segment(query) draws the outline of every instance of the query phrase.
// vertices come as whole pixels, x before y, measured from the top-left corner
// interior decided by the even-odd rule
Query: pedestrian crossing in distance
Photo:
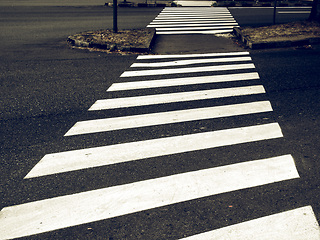
[[[223,7],[214,7],[216,8],[206,7],[197,8],[183,7],[176,8],[170,7],[165,7],[161,12],[147,27],[151,28],[155,28],[157,34],[212,34],[227,33],[232,32],[234,27],[238,26],[237,22],[236,22],[227,8]]]
[[[178,163],[191,153],[210,163],[205,168],[185,170],[109,186],[32,201],[3,208],[0,212],[0,239],[8,239],[40,234],[71,228],[84,224],[111,219],[135,216],[138,222],[140,212],[153,211],[165,206],[177,206],[185,203],[212,197],[221,198],[224,194],[235,193],[249,189],[263,188],[267,192],[271,185],[300,179],[293,157],[288,153],[276,155],[272,150],[266,157],[253,157],[249,152],[240,158],[235,154],[233,159],[228,161],[217,158],[212,153],[222,148],[230,152],[237,147],[251,146],[278,141],[284,138],[280,125],[270,118],[273,110],[248,52],[168,55],[151,55],[139,56],[135,61],[106,92],[106,98],[97,100],[88,110],[88,119],[76,122],[65,134],[66,140],[74,141],[78,137],[85,138],[97,133],[106,138],[110,138],[118,134],[127,134],[126,142],[74,149],[46,154],[31,170],[24,178],[29,181],[40,178],[59,179],[61,175],[86,174],[85,169],[98,169],[112,166],[115,173],[119,167],[125,168],[140,161],[151,162],[159,168],[165,168],[162,164],[156,165],[159,158],[174,157]],[[307,236],[311,239],[320,239],[320,229],[311,205],[307,204],[296,208],[286,209],[276,208],[269,214],[244,220],[239,223],[217,228],[213,223],[210,230],[191,233],[179,232],[177,239],[288,239],[295,240]],[[157,127],[167,128],[174,127],[181,127],[180,132],[167,136],[148,135],[142,140],[137,140],[130,136],[131,129],[144,129],[150,131]],[[212,128],[203,128],[198,132],[190,132],[189,128],[204,121]],[[120,114],[111,115],[124,109],[133,111],[124,111]],[[216,127],[219,121],[223,121],[223,127]],[[211,211],[221,211],[213,205]],[[239,68],[239,64],[251,67]],[[152,216],[159,221],[156,214]],[[260,119],[269,119],[264,122]]]

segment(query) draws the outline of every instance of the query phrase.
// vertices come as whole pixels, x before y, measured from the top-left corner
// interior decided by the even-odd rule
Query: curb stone
[[[277,41],[269,42],[255,42],[251,41],[248,37],[243,34],[240,27],[233,27],[233,32],[237,38],[239,38],[245,45],[251,49],[260,49],[273,48],[288,47],[299,46],[315,44],[319,44],[320,42],[320,37],[308,38],[300,40]]]
[[[141,44],[134,45],[126,43],[122,44],[108,43],[101,41],[92,41],[88,42],[84,40],[80,40],[76,38],[81,34],[72,35],[67,38],[67,42],[73,46],[79,47],[92,48],[104,50],[116,51],[117,50],[128,52],[147,52],[151,49],[151,45],[153,44],[156,34],[155,29],[148,29],[150,30],[150,34],[149,34],[145,44],[141,45]]]

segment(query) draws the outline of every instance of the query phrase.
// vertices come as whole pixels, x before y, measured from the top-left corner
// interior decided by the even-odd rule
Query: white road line
[[[217,16],[212,17],[204,16],[191,16],[187,17],[183,16],[162,16],[164,17],[160,16],[155,18],[155,20],[170,20],[175,19],[177,20],[186,19],[190,21],[192,19],[204,19],[208,20],[213,19],[221,19],[221,17],[223,18],[232,17],[231,15],[225,14],[218,17],[219,16],[215,17]]]
[[[168,8],[164,8],[161,12],[171,12],[175,13],[186,12],[208,12],[212,13],[219,12],[228,12],[230,11],[226,8],[194,8],[189,8],[191,7],[185,8],[182,7],[178,8],[174,8],[166,7]]]
[[[233,26],[221,26],[205,27],[186,27],[182,26],[184,27],[170,27],[156,28],[157,34],[159,30],[160,31],[179,31],[197,30],[208,30],[225,29],[232,29],[235,27]]]
[[[256,239],[263,240],[271,240],[269,239],[278,240],[320,240],[320,228],[311,206],[303,207],[272,215],[244,222],[208,232],[184,238],[182,240],[198,240],[219,239],[242,240]]]
[[[163,11],[157,16],[164,15],[162,16],[171,15],[175,15],[177,16],[182,15],[186,15],[190,16],[195,15],[207,15],[211,16],[217,14],[217,15],[222,14],[230,14],[230,12],[226,11],[217,11],[213,12],[205,11],[188,11],[190,12],[182,11],[178,12],[170,11]]]
[[[231,145],[271,139],[283,137],[280,127],[276,122],[268,124],[245,127],[193,134],[170,137],[134,142],[98,147],[50,154],[45,155],[33,169],[29,172],[25,178],[31,178],[53,174],[95,167],[103,166],[137,160],[174,154]]]
[[[215,14],[207,13],[189,13],[185,14],[181,13],[180,14],[174,13],[161,13],[154,19],[165,18],[171,18],[182,17],[186,18],[193,17],[210,17],[208,18],[216,17],[216,18],[220,17],[231,16],[231,14],[229,13],[213,13]]]
[[[110,131],[124,129],[158,125],[182,122],[208,119],[243,115],[273,111],[269,101],[261,101],[259,102],[254,102],[230,105],[184,110],[164,112],[131,116],[112,118],[83,121],[77,122],[64,136],[68,136],[92,133]]]
[[[214,30],[198,31],[160,31],[155,34],[159,35],[163,35],[178,34],[215,34],[228,33],[232,32],[232,29],[228,29],[230,30]]]
[[[147,27],[152,28],[156,28],[175,27],[203,27],[226,26],[237,26],[239,25],[235,22],[231,23],[227,23],[223,22],[225,23],[215,23],[197,24],[170,24],[172,25],[164,24],[152,24],[147,26]]]
[[[237,22],[233,19],[229,19],[227,20],[223,20],[225,21],[219,20],[213,20],[209,21],[205,20],[201,21],[173,21],[175,22],[169,21],[154,21],[150,23],[147,27],[154,27],[152,26],[161,24],[164,25],[181,24],[215,24],[231,23],[235,23]]]
[[[280,11],[276,13],[283,14],[308,14],[312,11]]]
[[[261,94],[265,93],[264,87],[261,85],[253,85],[255,86],[250,86],[230,88],[216,89],[198,91],[186,92],[181,92],[165,94],[150,95],[133,97],[118,98],[97,100],[89,109],[89,111],[110,109],[131,107],[152,105],[155,104],[161,104],[177,102],[190,101],[209,99],[238,96],[247,95],[257,94]]]
[[[227,17],[219,18],[212,17],[214,18],[209,18],[195,19],[191,19],[191,20],[187,18],[183,19],[169,19],[171,20],[165,19],[155,19],[150,23],[165,22],[192,22],[190,21],[195,22],[201,21],[199,22],[210,21],[208,22],[217,21],[228,21],[233,20],[234,22],[234,18],[231,16]]]
[[[0,231],[2,239],[8,239],[32,235],[87,223],[111,218],[159,207],[223,193],[237,190],[259,186],[281,181],[299,178],[293,159],[290,155],[286,155],[272,158],[252,161],[219,167],[178,174],[154,179],[137,182],[95,190],[63,196],[3,208],[0,213]]]
[[[183,11],[214,11],[212,12],[217,11],[227,11],[229,10],[225,7],[213,7],[215,8],[210,7],[204,8],[206,7],[200,7],[202,8],[196,7],[178,7],[180,8],[172,7],[167,7],[162,10],[163,11],[172,11],[176,12]]]
[[[145,63],[134,63],[129,67],[159,67],[178,66],[189,65],[193,64],[212,63],[231,62],[246,61],[250,61],[252,60],[250,56],[246,56],[242,57],[238,57],[220,58],[204,59],[184,60],[178,60],[166,62]]]
[[[215,57],[230,56],[249,55],[249,52],[230,52],[226,53],[214,53],[196,54],[181,54],[163,55],[140,55],[136,58],[139,59],[154,59],[173,58],[185,58],[204,57]]]
[[[172,69],[172,68],[167,69],[149,70],[130,71],[126,71],[119,77],[134,77],[143,76],[160,75],[173,74],[192,73],[201,72],[222,71],[232,70],[249,69],[253,69],[255,68],[254,64],[250,63],[248,64],[230,64],[226,65],[206,66],[198,67],[180,68],[176,68]]]
[[[251,73],[242,73],[234,74],[218,75],[198,77],[180,78],[174,78],[158,80],[148,80],[140,81],[124,82],[116,83],[112,84],[110,88],[106,91],[119,91],[139,89],[154,88],[165,87],[176,86],[191,85],[196,84],[215,83],[226,82],[237,81],[250,80],[259,79],[259,76],[257,72],[253,72]]]

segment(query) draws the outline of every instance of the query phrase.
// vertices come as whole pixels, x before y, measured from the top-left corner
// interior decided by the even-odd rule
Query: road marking
[[[97,100],[89,109],[89,111],[98,110],[103,110],[110,109],[131,107],[152,105],[155,104],[161,104],[177,102],[190,101],[210,99],[238,96],[247,95],[257,94],[261,94],[265,93],[264,87],[261,85],[255,85],[253,86],[238,87],[232,88],[227,88],[206,90],[187,92],[179,92],[166,94],[162,94],[141,96],[132,97],[118,98],[107,99]]]
[[[178,60],[166,62],[145,63],[134,63],[129,67],[159,67],[178,66],[189,65],[196,64],[200,64],[205,63],[203,64],[212,63],[231,62],[247,61],[251,61],[252,60],[250,56],[246,56],[244,57],[236,57],[220,58],[204,59],[184,60]]]
[[[138,89],[152,88],[167,87],[174,86],[191,85],[196,84],[215,83],[249,80],[259,79],[259,76],[257,72],[253,72],[251,73],[242,73],[234,74],[218,75],[210,76],[196,77],[178,78],[174,78],[158,80],[151,80],[137,81],[127,82],[113,83],[107,91],[120,91]]]
[[[248,64],[233,64],[223,65],[207,66],[199,67],[179,68],[172,69],[172,68],[167,69],[151,70],[128,71],[126,71],[119,77],[136,77],[141,76],[162,75],[173,74],[192,73],[201,72],[222,71],[232,70],[249,69],[253,69],[255,68],[254,64],[250,63]]]
[[[183,19],[169,19],[171,20],[165,19],[154,19],[150,24],[161,22],[175,22],[173,23],[180,22],[206,22],[204,21],[211,22],[222,22],[220,21],[226,22],[231,21],[235,21],[233,17],[231,16],[229,17],[223,17],[217,18],[215,17],[211,18],[207,18],[193,19],[191,20],[187,18]]]
[[[95,167],[103,166],[125,162],[138,160],[186,152],[201,150],[211,148],[258,141],[283,137],[280,127],[276,122],[268,124],[237,128],[200,133],[170,137],[133,142],[92,148],[49,154],[45,155],[35,167],[29,172],[25,178],[31,178],[53,174]]]
[[[280,11],[276,13],[283,14],[308,14],[312,11]]]
[[[214,53],[196,54],[181,54],[163,55],[140,55],[136,58],[139,59],[154,59],[173,58],[186,58],[205,57],[217,57],[230,56],[249,55],[249,52],[230,52],[226,53]]]
[[[169,27],[171,28],[166,27],[160,28],[156,28],[156,31],[177,31],[182,30],[180,31],[191,30],[195,31],[198,30],[208,30],[225,29],[233,29],[234,26],[222,26],[206,27],[184,27],[184,26],[182,27],[173,28]]]
[[[158,35],[162,35],[179,34],[217,34],[226,33],[230,33],[230,30],[208,30],[204,31],[164,31],[157,32]]]
[[[3,208],[0,213],[0,230],[2,238],[6,239],[27,236],[92,222],[111,218],[137,212],[200,198],[237,190],[258,186],[291,179],[299,178],[293,159],[290,155],[285,155],[273,158],[251,161],[190,172],[116,186],[37,201]]]
[[[223,228],[200,234],[181,239],[182,240],[199,240],[218,239],[247,240],[251,239],[268,240],[272,239],[285,240],[320,240],[320,229],[316,218],[311,206],[307,206],[295,209],[252,220],[229,226]]]
[[[259,102],[254,102],[230,105],[203,108],[174,111],[156,113],[121,117],[102,119],[83,121],[77,122],[64,136],[68,136],[84,134],[118,130],[123,129],[134,128],[158,125],[175,123],[208,119],[234,116],[266,112],[273,111],[269,101],[261,101]]]
[[[163,25],[182,24],[216,24],[231,23],[235,23],[237,22],[233,19],[227,20],[223,20],[225,21],[219,20],[213,20],[209,21],[205,20],[199,21],[173,21],[175,22],[169,21],[154,21],[150,23],[147,27],[154,27],[152,26],[161,24]]]
[[[190,21],[192,19],[204,19],[208,20],[215,19],[221,19],[221,17],[224,18],[228,18],[229,16],[232,17],[232,16],[228,14],[226,14],[219,16],[215,17],[201,16],[187,16],[189,17],[183,16],[162,16],[164,17],[160,16],[155,18],[155,20],[174,20],[174,19],[182,21],[180,20],[182,19],[186,19]]]
[[[204,27],[225,26],[237,26],[239,25],[235,22],[229,23],[224,22],[222,23],[202,23],[194,24],[196,23],[189,24],[183,23],[185,24],[173,24],[169,25],[168,23],[166,24],[160,23],[162,24],[151,24],[146,27],[159,28],[173,27],[171,28],[178,27]]]
[[[178,6],[187,7],[195,7],[193,6],[202,7],[211,7],[212,5],[212,1],[202,1],[196,0],[198,1],[192,1],[189,0],[185,1],[174,1],[174,4],[175,2]]]

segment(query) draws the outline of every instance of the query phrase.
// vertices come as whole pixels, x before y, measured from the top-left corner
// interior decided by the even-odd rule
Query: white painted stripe
[[[194,17],[198,16],[203,17],[213,17],[230,16],[231,14],[226,12],[222,12],[220,13],[163,13],[159,14],[156,18],[179,17],[186,17],[186,18],[190,17]]]
[[[222,14],[230,14],[230,12],[226,10],[222,10],[218,11],[163,11],[158,15],[205,15]]]
[[[283,14],[308,14],[311,12],[309,11],[280,11],[276,13]]]
[[[181,24],[211,24],[228,23],[233,23],[237,22],[233,19],[230,19],[226,20],[213,20],[209,21],[205,20],[201,21],[173,21],[175,22],[169,21],[155,21],[151,22],[148,26],[158,25],[160,24],[164,25]]]
[[[150,28],[152,27],[156,28],[165,27],[196,27],[215,26],[238,26],[238,24],[234,22],[235,23],[216,23],[218,24],[213,23],[209,24],[210,23],[204,24],[170,24],[172,25],[164,24],[158,24],[148,25],[146,26]]]
[[[320,228],[311,206],[307,206],[280,213],[244,222],[208,232],[185,238],[182,240],[199,240],[218,239],[247,240],[251,239],[268,240],[272,239],[285,240],[320,240]]]
[[[136,58],[139,59],[153,59],[172,58],[184,58],[203,57],[215,57],[230,56],[249,55],[249,52],[230,52],[226,53],[214,53],[196,54],[181,54],[163,55],[140,55]]]
[[[198,77],[180,78],[174,78],[158,80],[148,80],[142,81],[124,82],[116,83],[112,84],[110,88],[106,91],[120,91],[138,89],[154,88],[163,87],[177,86],[188,85],[198,84],[215,83],[224,82],[237,81],[248,80],[259,79],[259,76],[257,72],[253,72],[251,73],[240,73],[236,74],[218,75]]]
[[[213,19],[221,19],[220,17],[226,18],[224,17],[230,17],[228,16],[232,17],[231,15],[225,14],[219,17],[215,17],[199,16],[190,16],[186,18],[185,16],[161,16],[154,18],[157,20],[161,20],[159,19],[165,20],[178,19],[182,20],[180,19],[189,19],[187,20],[194,19],[204,19],[208,20]]]
[[[179,11],[164,11],[166,10],[162,11],[159,15],[165,15],[170,14],[181,15],[196,14],[200,14],[198,15],[203,14],[208,15],[221,14],[221,13],[225,14],[229,14],[231,13],[227,10],[211,11],[205,11],[201,10],[199,11],[192,10],[194,11],[185,11],[187,10]]]
[[[168,205],[242,189],[254,187],[281,181],[299,178],[293,159],[290,155],[286,155],[273,158],[258,160],[178,174],[159,178],[84,192],[37,201],[3,208],[0,213],[0,231],[3,239],[8,239],[32,235],[78,225],[111,218]]]
[[[269,101],[261,101],[259,102],[254,102],[230,105],[184,110],[164,112],[147,114],[130,116],[112,118],[83,121],[77,122],[64,136],[68,136],[84,134],[101,132],[117,130],[150,126],[183,122],[200,120],[235,116],[258,113],[272,111],[271,105]]]
[[[247,95],[257,94],[261,94],[265,93],[264,87],[261,85],[256,85],[254,86],[250,86],[230,88],[216,89],[205,90],[188,92],[181,92],[165,94],[150,95],[133,97],[118,98],[97,100],[89,109],[89,111],[110,109],[131,107],[152,105],[155,104],[161,104],[177,102],[190,101],[209,99],[238,96]]]
[[[234,26],[216,26],[212,27],[182,27],[176,28],[172,27],[156,28],[156,31],[178,31],[182,30],[180,31],[191,30],[208,30],[225,29],[233,29]]]
[[[172,19],[168,20],[164,19],[154,19],[152,23],[161,22],[192,22],[201,21],[199,22],[208,21],[224,21],[233,20],[235,19],[231,16],[227,17],[219,18],[211,18],[195,19],[191,19],[191,20],[187,18],[185,19]]]
[[[215,131],[170,137],[134,142],[99,147],[49,154],[45,155],[40,161],[28,174],[25,178],[31,178],[53,174],[95,167],[103,166],[125,162],[180,153],[231,145],[251,142],[283,137],[280,127],[276,122],[268,124]]]
[[[191,73],[202,72],[221,71],[234,70],[247,69],[251,69],[255,68],[254,64],[250,63],[251,64],[236,64],[222,65],[208,66],[198,67],[180,68],[176,68],[172,69],[172,68],[166,69],[148,70],[130,71],[126,71],[119,77],[133,77],[144,76],[159,75],[174,74]]]
[[[194,64],[213,63],[230,62],[247,61],[251,61],[251,57],[250,56],[247,56],[243,57],[236,57],[220,58],[204,59],[184,60],[178,60],[166,62],[143,63],[134,63],[129,67],[160,67],[177,66],[190,65]]]
[[[166,35],[183,34],[215,34],[228,33],[232,32],[232,29],[227,29],[229,30],[215,30],[199,31],[162,31],[156,32],[156,34],[161,35]]]
[[[193,1],[187,0],[189,1],[174,1],[174,4],[175,2],[178,6],[180,5],[184,7],[189,7],[187,6],[195,7],[193,6],[202,7],[210,7],[212,5],[212,1]]]
[[[228,8],[226,7],[213,7],[215,8],[209,7],[205,8],[205,7],[200,8],[198,7],[178,7],[180,8],[172,7],[166,7],[161,11],[175,11],[173,12],[182,11],[215,11],[228,10]]]

